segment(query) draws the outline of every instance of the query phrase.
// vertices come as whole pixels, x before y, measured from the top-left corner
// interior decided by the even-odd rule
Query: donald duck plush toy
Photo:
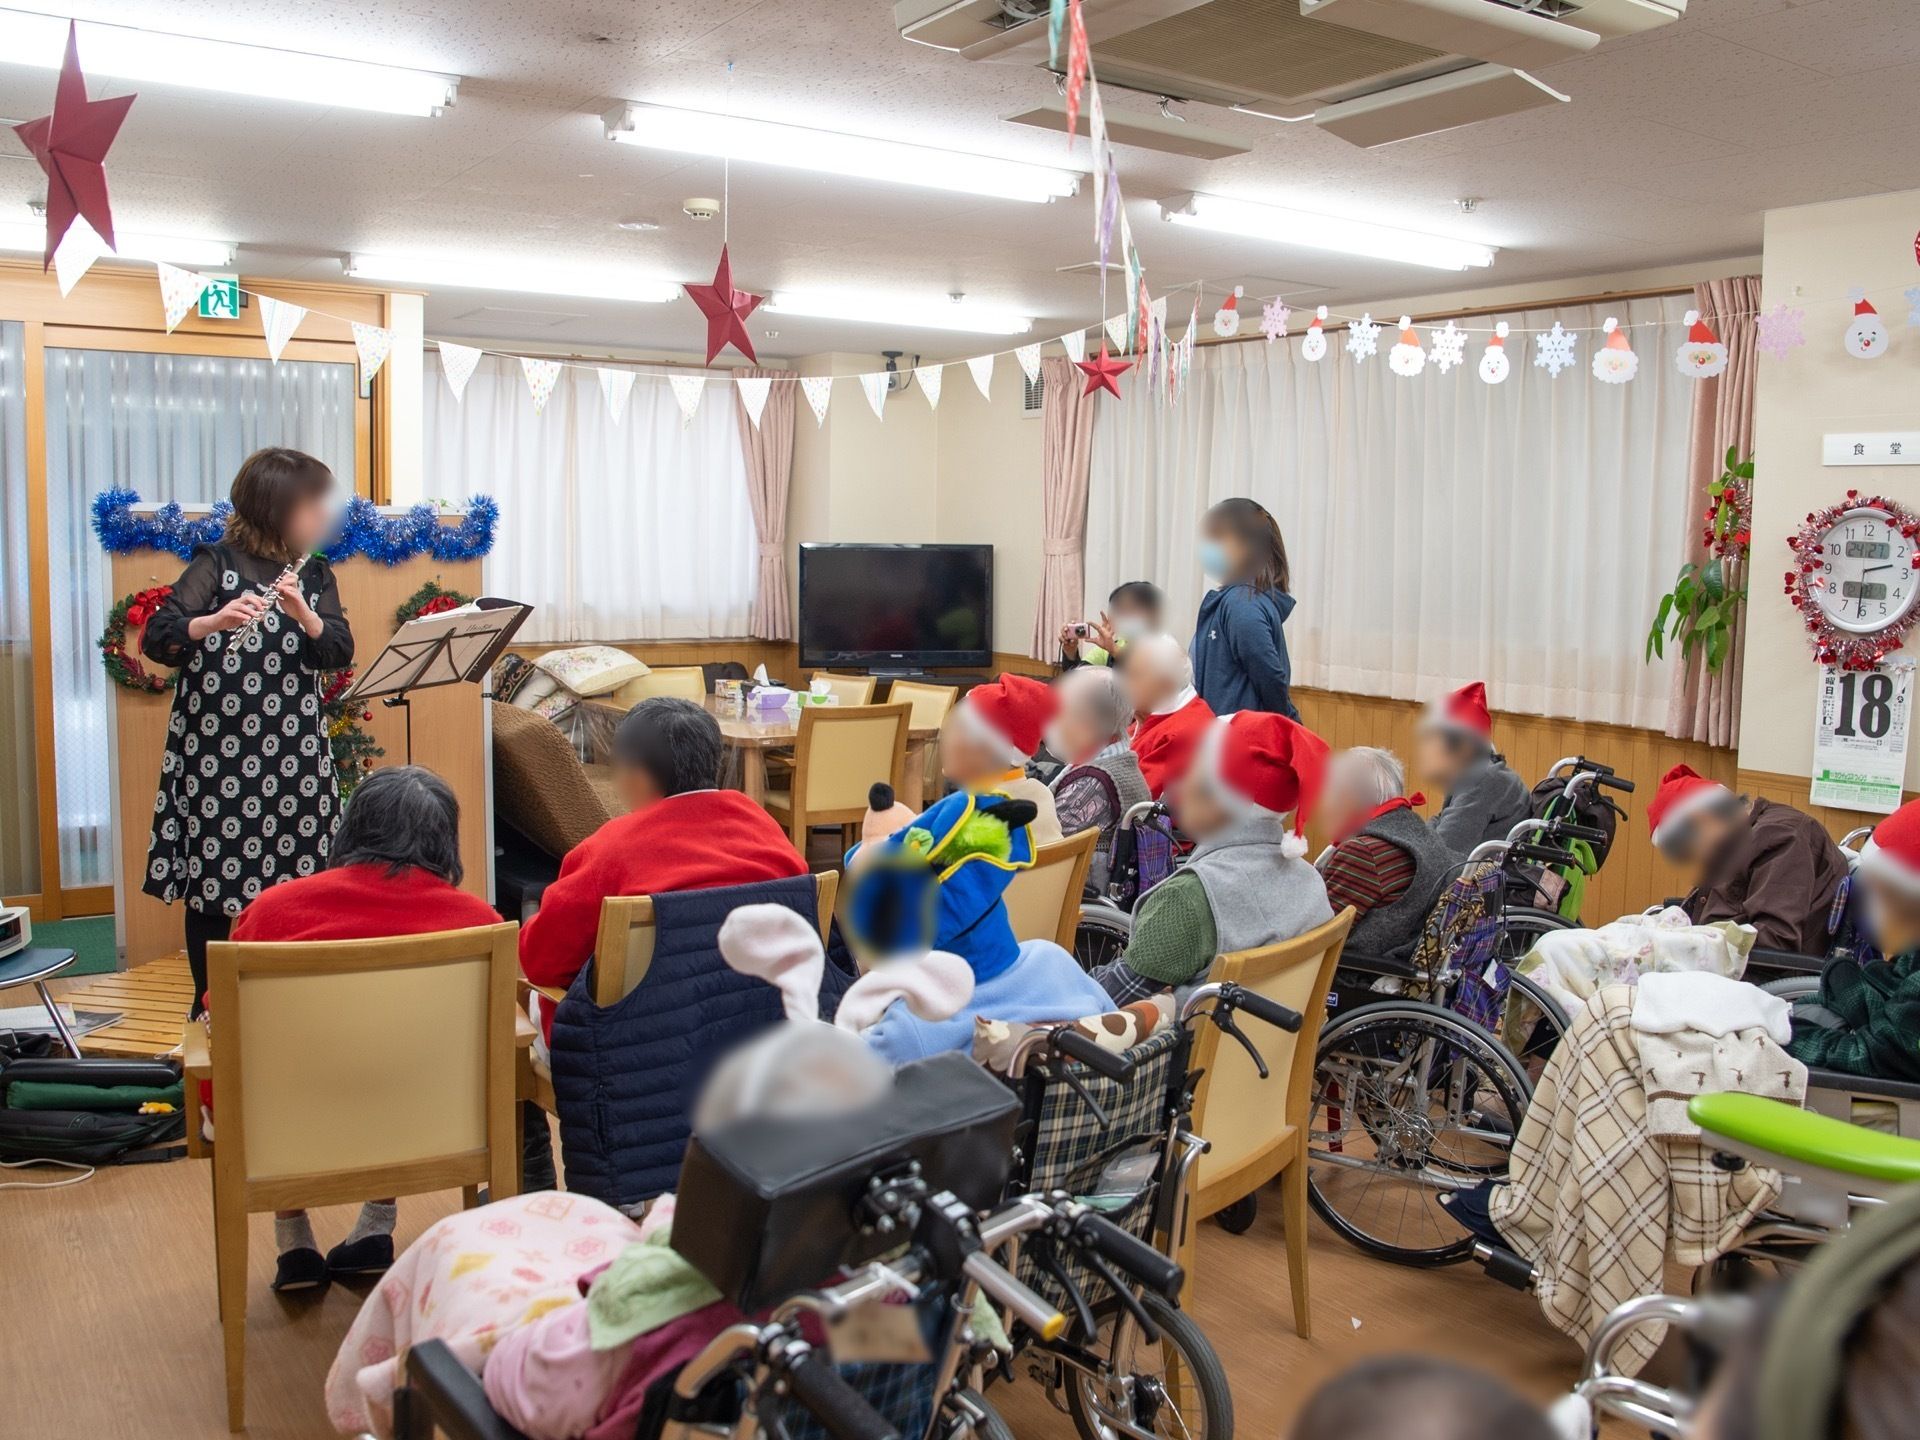
[[[1002,896],[1015,874],[1034,865],[1033,803],[991,791],[957,791],[881,841],[858,844],[846,855],[850,886],[842,922],[853,950],[872,975],[932,951],[957,955],[972,972],[973,990],[968,1002],[946,1019],[928,1019],[903,997],[894,1001],[863,1034],[868,1043],[896,1065],[971,1046],[976,1016],[1001,1021],[1068,1020],[1111,1008],[1105,993],[1064,949],[1051,940],[1016,940]]]

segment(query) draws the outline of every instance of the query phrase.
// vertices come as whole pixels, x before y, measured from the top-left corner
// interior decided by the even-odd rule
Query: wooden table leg
[[[767,792],[767,774],[764,750],[756,746],[740,747],[742,771],[742,790],[748,798],[758,805],[764,805]]]
[[[905,753],[903,782],[898,795],[899,801],[917,814],[924,809],[924,780],[930,742],[909,740]]]

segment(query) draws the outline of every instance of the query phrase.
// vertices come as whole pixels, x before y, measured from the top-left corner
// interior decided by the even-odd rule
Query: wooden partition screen
[[[179,950],[183,942],[182,911],[147,896],[140,889],[172,694],[148,695],[115,688],[115,841],[117,849],[116,910],[122,921],[127,965],[135,965]],[[462,685],[423,691],[413,698],[413,760],[446,778],[460,800],[463,889],[488,897],[492,871],[487,714],[478,685]],[[393,632],[397,607],[429,580],[469,594],[481,594],[481,560],[447,563],[421,556],[391,567],[363,558],[348,559],[336,567],[344,608],[354,631],[357,664],[372,659]],[[114,556],[111,579],[115,597],[174,580],[184,566],[168,553],[150,551]],[[366,728],[386,751],[380,765],[403,763],[407,755],[405,714],[375,702]]]

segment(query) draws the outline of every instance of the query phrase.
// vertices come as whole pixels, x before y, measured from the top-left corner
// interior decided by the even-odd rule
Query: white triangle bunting
[[[363,389],[373,381],[391,351],[392,333],[388,328],[353,321],[352,330],[360,363],[360,384]]]
[[[1040,370],[1041,347],[1038,342],[1018,347],[1015,351],[1015,356],[1029,384],[1037,383]]]
[[[308,313],[305,307],[265,296],[260,296],[261,317],[265,341],[272,363],[278,364],[287,345]]]
[[[522,357],[523,374],[533,401],[536,415],[542,413],[553,393],[562,368],[562,362],[531,357]]]
[[[690,423],[699,407],[706,387],[706,378],[704,374],[683,375],[677,374],[669,376],[669,381],[683,417],[683,426]]]
[[[635,372],[627,369],[601,367],[596,371],[601,389],[613,421],[616,426],[620,425],[636,380]]]
[[[1069,359],[1076,364],[1085,360],[1086,354],[1086,336],[1084,330],[1076,330],[1060,337],[1060,342],[1065,349]]]
[[[858,378],[870,406],[877,418],[884,421],[884,409],[891,378],[887,372],[862,373]]]
[[[1131,312],[1124,312],[1110,317],[1105,322],[1105,330],[1114,350],[1125,350],[1130,326]]]
[[[917,368],[915,374],[921,389],[927,400],[930,408],[937,410],[942,391],[944,365],[937,364]]]
[[[772,382],[771,377],[742,377],[734,380],[740,399],[754,429],[759,429],[763,411],[767,402]]]
[[[990,387],[995,357],[990,354],[967,359],[966,363],[972,378],[984,399],[991,400]]]
[[[112,252],[84,218],[76,217],[54,254],[53,265],[61,295],[66,298],[97,260]]]
[[[832,394],[833,376],[806,376],[801,378],[801,388],[816,419],[817,428],[823,426]]]
[[[480,349],[442,341],[437,343],[443,375],[457,404],[462,401],[465,389],[484,352]]]
[[[156,268],[163,304],[166,332],[171,333],[196,303],[209,282],[203,275],[158,261]]]

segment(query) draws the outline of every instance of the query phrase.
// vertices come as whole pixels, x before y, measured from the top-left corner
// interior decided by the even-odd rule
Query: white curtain
[[[0,322],[0,895],[34,894],[40,890],[35,695],[32,665],[29,565],[28,480],[26,467],[23,325]]]
[[[692,420],[686,424],[665,378],[640,376],[616,425],[592,369],[564,368],[544,411],[536,415],[519,361],[490,355],[481,360],[460,400],[453,399],[434,356],[425,365],[426,494],[450,499],[488,493],[501,504],[501,530],[484,569],[488,591],[535,605],[521,639],[542,642],[745,636],[756,582],[757,544],[730,381],[713,377]]]
[[[1207,506],[1233,495],[1252,496],[1276,516],[1287,542],[1297,607],[1286,629],[1296,684],[1354,693],[1423,700],[1471,679],[1484,679],[1495,708],[1657,728],[1664,723],[1670,682],[1664,663],[1642,664],[1646,628],[1688,545],[1688,444],[1692,391],[1671,360],[1688,295],[1475,318],[1462,366],[1403,379],[1386,362],[1398,331],[1386,322],[1376,356],[1357,366],[1335,334],[1317,365],[1300,359],[1297,339],[1200,347],[1186,396],[1170,407],[1136,382],[1100,404],[1093,436],[1087,550],[1089,612],[1122,580],[1149,578],[1167,587],[1172,626],[1189,625],[1204,586],[1195,555],[1197,526]],[[1639,360],[1637,378],[1622,386],[1597,382],[1589,366],[1609,314],[1628,327]],[[1555,379],[1536,365],[1533,334],[1556,321],[1581,333],[1573,364]],[[1497,319],[1509,320],[1510,378],[1490,387],[1475,372]]]
[[[53,607],[55,732],[62,886],[103,885],[113,880],[109,686],[95,645],[114,597],[107,597],[109,561],[91,530],[91,500],[104,489],[131,488],[146,501],[210,502],[225,496],[243,459],[261,446],[285,445],[314,454],[350,485],[356,477],[355,370],[352,364],[104,351],[50,348],[46,353],[46,450]],[[150,556],[155,583],[171,582],[185,563],[157,552]]]

